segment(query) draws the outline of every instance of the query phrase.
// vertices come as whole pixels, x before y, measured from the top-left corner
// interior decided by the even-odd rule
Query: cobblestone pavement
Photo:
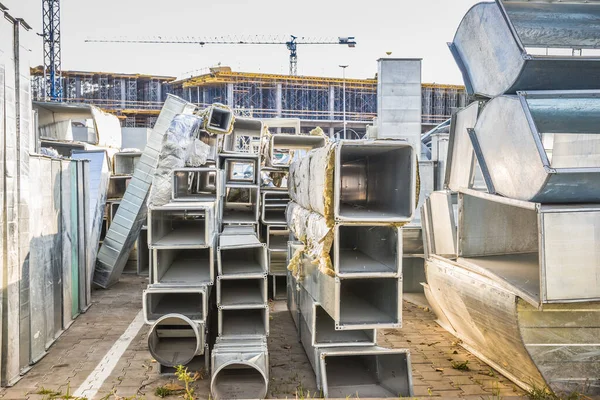
[[[94,305],[77,319],[49,350],[47,355],[38,363],[13,387],[0,390],[1,399],[32,399],[68,398],[82,384],[129,325],[141,309],[141,293],[148,281],[142,277],[124,275],[120,283],[109,290],[98,290],[93,293]],[[409,348],[411,353],[415,397],[458,397],[478,399],[502,399],[524,396],[524,392],[459,346],[455,338],[435,323],[433,313],[424,308],[404,302],[403,328],[399,330],[383,330],[379,332],[379,344],[384,347]],[[275,302],[272,306],[269,346],[271,368],[269,398],[318,397],[315,378],[302,346],[297,340],[295,328],[284,302]],[[174,378],[160,375],[156,364],[148,353],[146,338],[148,327],[144,326],[133,340],[97,393],[94,399],[156,399],[155,390],[162,386],[174,382]],[[192,384],[198,399],[209,399],[209,376]],[[468,370],[458,370],[452,367],[452,361],[462,363],[467,361]]]

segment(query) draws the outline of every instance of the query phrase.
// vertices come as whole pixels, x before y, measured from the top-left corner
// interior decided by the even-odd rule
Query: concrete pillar
[[[201,103],[200,94],[200,88],[198,85],[197,90],[197,102],[198,104]]]
[[[227,97],[226,97],[228,106],[233,108],[234,106],[233,83],[228,83],[227,86]]]
[[[208,104],[208,93],[206,88],[203,88],[203,94],[202,103],[206,104],[204,105]]]
[[[330,85],[329,90],[329,117],[332,122],[335,118],[335,87]]]
[[[421,59],[395,59],[387,58],[378,60],[377,106],[378,124],[378,138],[386,138],[407,139],[415,149],[416,153],[420,158],[422,105],[421,76]]]
[[[120,79],[121,85],[120,83],[121,97],[121,109],[125,109],[126,107],[127,92],[126,87],[126,83],[125,79]],[[80,88],[80,82],[78,82],[77,85],[78,88]]]
[[[282,84],[278,83],[276,87],[276,105],[277,117],[281,117],[282,115],[282,101],[283,103],[282,94]]]
[[[82,95],[81,85],[81,81],[80,77],[76,77],[75,80],[75,96],[77,100],[81,99]]]

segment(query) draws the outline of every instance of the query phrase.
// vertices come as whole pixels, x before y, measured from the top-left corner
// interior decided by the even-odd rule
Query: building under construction
[[[200,106],[207,106],[218,101],[236,109],[239,113],[257,118],[271,118],[280,117],[301,119],[303,130],[309,130],[319,125],[332,136],[343,128],[344,111],[343,102],[345,90],[346,116],[348,131],[361,137],[364,133],[366,125],[371,124],[377,112],[377,79],[350,79],[235,72],[228,67],[214,67],[201,75],[179,80],[174,77],[100,72],[62,71],[63,101],[93,104],[118,115],[124,127],[153,127],[167,94],[174,94]],[[455,85],[422,84],[422,121],[425,129],[438,124],[449,118],[455,109],[466,106],[467,98],[464,87]],[[43,81],[43,67],[32,69],[34,100],[44,100]]]

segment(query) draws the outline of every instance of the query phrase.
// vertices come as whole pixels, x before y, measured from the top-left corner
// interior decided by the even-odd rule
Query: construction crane
[[[43,39],[44,61],[44,71],[45,97],[53,101],[61,101],[62,97],[61,58],[60,10],[60,0],[42,0],[43,26],[43,31],[41,35]]]
[[[298,45],[346,45],[351,48],[355,47],[357,43],[354,37],[338,37],[337,39],[327,38],[316,38],[298,37],[290,34],[290,39],[288,40],[277,37],[251,36],[247,37],[232,37],[186,38],[166,38],[158,37],[146,39],[129,39],[125,38],[109,39],[87,39],[86,42],[119,43],[158,44],[194,44],[202,46],[208,45],[285,45],[290,52],[290,60],[289,73],[293,76],[297,76],[297,63],[298,59],[297,48]]]

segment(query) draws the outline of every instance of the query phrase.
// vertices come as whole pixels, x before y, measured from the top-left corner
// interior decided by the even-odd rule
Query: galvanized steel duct
[[[203,330],[203,325],[195,322],[183,315],[179,314],[167,314],[157,320],[151,328],[148,337],[148,347],[151,354],[162,366],[174,367],[178,365],[185,365],[192,361],[194,357],[203,353],[205,344],[205,338]]]

